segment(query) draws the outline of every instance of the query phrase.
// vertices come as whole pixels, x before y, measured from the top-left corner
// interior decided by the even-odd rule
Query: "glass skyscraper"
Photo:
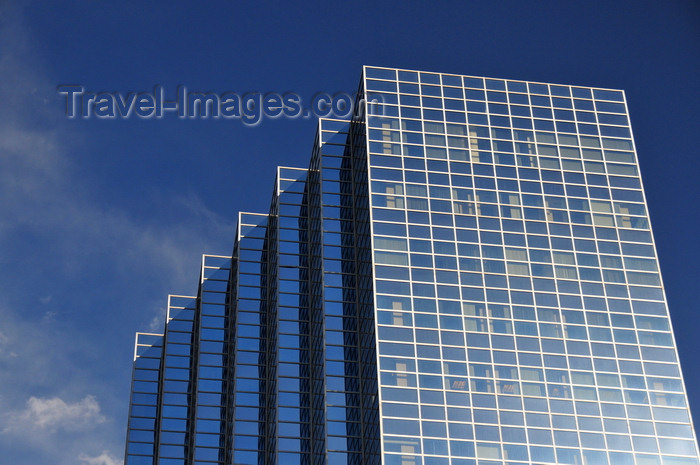
[[[356,113],[351,121],[321,120],[309,168],[278,168],[269,213],[240,213],[232,257],[204,256],[197,296],[170,296],[164,334],[137,334],[125,465],[302,465],[306,464],[467,465],[543,464],[630,465],[699,465],[698,452],[654,247],[623,91],[370,67],[364,67]]]

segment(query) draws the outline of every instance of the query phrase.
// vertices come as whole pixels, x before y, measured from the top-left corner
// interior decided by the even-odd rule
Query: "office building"
[[[279,167],[269,212],[240,213],[232,257],[204,256],[197,297],[170,296],[164,333],[137,335],[125,465],[301,465],[305,464],[468,465],[540,464],[607,465],[699,465],[698,452],[658,266],[623,92],[615,90],[365,67],[359,93],[367,105],[359,104],[353,121],[320,120],[309,169]]]

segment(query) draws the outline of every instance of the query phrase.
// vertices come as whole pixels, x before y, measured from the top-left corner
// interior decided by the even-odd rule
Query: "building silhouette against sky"
[[[198,296],[170,296],[164,334],[137,334],[125,465],[238,464],[242,465],[363,464],[412,465],[581,464],[592,465],[698,465],[698,453],[654,248],[623,91],[365,67],[359,94],[380,104],[360,105],[353,121],[321,120],[308,169],[279,167],[269,212],[240,214],[232,257],[203,256]]]

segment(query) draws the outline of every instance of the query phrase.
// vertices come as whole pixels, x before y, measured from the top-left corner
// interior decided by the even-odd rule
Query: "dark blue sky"
[[[237,211],[267,211],[276,165],[307,166],[316,124],[315,119],[268,119],[251,128],[236,120],[181,120],[177,118],[109,120],[64,118],[64,98],[55,91],[59,84],[76,84],[96,92],[149,92],[158,84],[172,97],[178,84],[200,92],[295,92],[307,100],[317,92],[356,91],[362,64],[483,76],[625,89],[667,294],[691,404],[700,417],[700,375],[697,368],[700,286],[698,235],[699,170],[698,119],[700,55],[700,7],[692,1],[583,1],[414,2],[268,2],[78,2],[0,1],[0,289],[0,413],[0,453],[10,464],[113,465],[122,455],[134,331],[161,328],[167,293],[195,293],[201,253],[230,254]],[[56,414],[43,423],[40,411]]]

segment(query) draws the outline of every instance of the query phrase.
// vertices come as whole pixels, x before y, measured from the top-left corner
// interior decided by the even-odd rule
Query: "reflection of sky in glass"
[[[658,270],[622,92],[617,91],[368,68],[364,85],[385,104],[376,106],[368,120],[371,191],[384,445],[389,463],[453,463],[461,457],[565,463],[658,463],[661,454],[696,455]],[[697,459],[664,457],[664,463],[697,463]]]
[[[617,91],[366,67],[363,89],[383,104],[369,105],[365,124],[322,119],[309,169],[280,168],[269,215],[241,214],[233,259],[205,255],[199,297],[172,297],[165,336],[138,335],[127,465],[149,463],[157,456],[160,464],[209,463],[256,464],[276,456],[281,463],[306,464],[322,456],[330,463],[445,464],[563,463],[568,464],[698,464],[697,455],[639,176],[623,92]]]

